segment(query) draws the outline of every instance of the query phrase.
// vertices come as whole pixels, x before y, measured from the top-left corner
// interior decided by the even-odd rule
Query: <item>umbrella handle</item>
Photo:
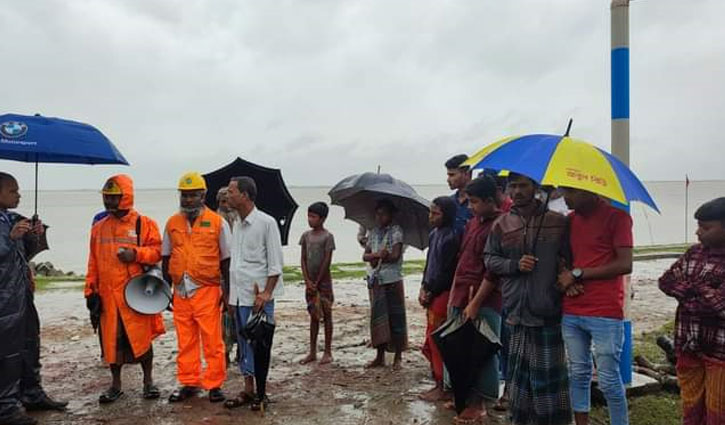
[[[546,200],[543,206],[543,213],[533,241],[532,251],[531,255],[536,255],[536,250],[541,229],[545,220],[546,214],[548,211],[548,206],[552,191],[548,191],[546,195]],[[535,222],[535,216],[534,218],[534,224]],[[570,124],[571,126],[571,119]]]
[[[34,195],[35,199],[34,214],[32,218],[32,222],[34,225],[37,221],[38,213],[37,215],[38,209],[38,164],[37,155],[36,153],[35,170],[35,190]]]

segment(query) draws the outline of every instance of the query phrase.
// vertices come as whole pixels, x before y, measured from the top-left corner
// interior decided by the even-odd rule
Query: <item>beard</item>
[[[180,206],[179,211],[183,214],[187,216],[194,217],[198,216],[201,212],[203,208],[203,204],[198,206],[190,207],[186,207]]]

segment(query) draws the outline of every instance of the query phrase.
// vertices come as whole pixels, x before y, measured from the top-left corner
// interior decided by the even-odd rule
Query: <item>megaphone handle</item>
[[[168,294],[165,290],[164,293],[167,298],[168,298],[169,302],[168,306],[167,306],[166,310],[172,312],[174,311],[173,306],[173,286],[172,284],[172,289]]]

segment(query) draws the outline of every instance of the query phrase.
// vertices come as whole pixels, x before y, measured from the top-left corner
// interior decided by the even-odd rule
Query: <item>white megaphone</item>
[[[157,314],[167,309],[172,299],[172,294],[170,285],[164,280],[162,270],[158,267],[154,266],[148,270],[143,274],[131,279],[127,284],[124,292],[127,305],[136,312],[143,314]]]

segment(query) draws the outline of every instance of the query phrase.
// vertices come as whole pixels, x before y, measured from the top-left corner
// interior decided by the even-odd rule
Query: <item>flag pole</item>
[[[685,188],[685,236],[684,240],[686,244],[688,243],[688,239],[689,233],[688,229],[689,211],[688,212],[689,206],[689,185],[690,183],[688,175],[686,173]]]

